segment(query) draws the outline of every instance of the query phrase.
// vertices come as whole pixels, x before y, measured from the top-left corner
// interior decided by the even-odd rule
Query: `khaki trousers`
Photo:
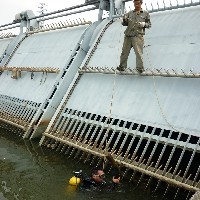
[[[135,50],[136,60],[136,69],[143,70],[144,70],[143,61],[143,52],[144,40],[143,36],[140,35],[140,36],[129,37],[125,36],[121,55],[120,60],[120,67],[127,68],[127,62],[130,51],[133,46],[134,52]]]

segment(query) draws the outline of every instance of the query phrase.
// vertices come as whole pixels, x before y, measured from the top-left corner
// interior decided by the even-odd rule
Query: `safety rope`
[[[102,162],[105,163],[107,158],[106,159],[106,154],[108,154],[108,138],[109,138],[108,136],[110,130],[111,124],[111,120],[112,112],[114,97],[116,86],[116,79],[117,69],[115,69],[115,72],[113,77],[113,81],[112,94],[110,104],[109,109],[108,124],[109,122],[108,127],[108,132],[107,132],[108,134],[107,133],[105,148],[104,153],[105,157],[104,155],[104,162]],[[122,29],[120,29],[119,43],[118,50],[118,55],[120,55],[120,41],[122,33]],[[118,67],[118,63],[116,61],[116,68]],[[104,165],[104,163],[103,165],[103,170],[105,166]]]
[[[177,132],[182,132],[178,130],[168,121],[168,120],[163,110],[162,106],[160,102],[159,96],[158,95],[156,82],[154,74],[152,75],[153,85],[154,91],[158,105],[162,116],[165,121],[168,125],[170,127]],[[150,67],[152,70],[152,66],[148,50],[146,50],[147,59]],[[144,48],[147,47],[151,46],[149,45],[144,45]]]
[[[110,130],[111,122],[112,110],[114,98],[115,91],[116,85],[116,73],[117,75],[116,71],[118,70],[115,70],[114,76],[113,78],[113,82],[112,93],[109,109],[108,124],[108,129],[107,136],[105,142],[106,142],[104,152],[105,157],[104,155],[103,169],[105,168],[104,163],[106,163],[106,158],[107,160],[106,156],[108,153],[108,137],[109,139],[108,135]]]

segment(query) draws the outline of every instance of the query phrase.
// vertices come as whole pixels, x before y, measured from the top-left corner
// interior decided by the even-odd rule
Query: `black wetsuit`
[[[100,182],[102,183],[97,183],[89,177],[85,178],[81,181],[80,187],[86,189],[98,191],[111,191],[115,190],[118,186],[120,184],[112,183],[114,182],[110,183],[105,182],[107,181]]]

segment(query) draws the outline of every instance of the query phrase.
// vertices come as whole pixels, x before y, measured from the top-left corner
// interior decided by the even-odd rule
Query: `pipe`
[[[38,21],[44,21],[57,18],[70,15],[76,14],[89,11],[98,9],[95,7],[91,7],[93,8],[89,8],[82,10],[76,11],[68,13],[67,13],[60,15],[50,17],[41,19]]]
[[[55,14],[71,10],[87,6],[92,5],[96,4],[94,3],[99,3],[99,0],[94,1],[89,3],[86,3],[74,6],[60,10],[59,10],[52,12],[37,16],[30,18],[27,20],[31,20],[47,16],[54,14]],[[13,22],[11,23],[5,24],[0,26],[0,28],[16,24],[18,24],[21,22]],[[19,27],[19,26],[20,25],[16,26]],[[0,30],[1,32],[1,28]]]
[[[1,29],[0,30],[1,31],[2,31],[15,28],[20,27],[20,25],[16,25],[16,26],[9,27]]]
[[[96,4],[94,3],[99,3],[99,0],[95,0],[97,1],[94,1],[90,3],[85,3],[80,5],[74,6],[60,10],[59,10],[45,14],[38,16],[33,17],[28,20],[30,20],[39,18],[47,16],[54,14],[55,14],[71,10],[87,6],[92,5]]]
[[[110,21],[113,17],[112,17],[114,14],[114,7],[115,9],[114,1],[112,0],[110,0],[110,10],[109,17]]]

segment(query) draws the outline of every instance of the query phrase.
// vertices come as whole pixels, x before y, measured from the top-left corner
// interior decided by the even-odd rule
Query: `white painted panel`
[[[62,69],[64,66],[67,60],[71,54],[74,47],[79,41],[80,37],[88,26],[88,25],[78,27],[68,28],[61,30],[49,31],[41,33],[34,34],[25,39],[16,52],[11,60],[8,65],[10,66],[31,67],[53,67]]]
[[[195,73],[200,71],[200,65],[199,61],[200,49],[200,6],[191,7],[182,9],[167,11],[160,12],[151,14],[152,27],[150,29],[146,29],[145,41],[144,56],[144,64],[145,68],[156,68],[175,69],[178,71],[184,70],[187,72],[191,69],[193,69]],[[117,19],[106,31],[103,36],[100,43],[97,48],[88,65],[92,67],[102,67],[115,68],[119,65],[122,46],[123,44],[125,27],[121,26],[121,19]],[[128,60],[128,68],[136,68],[135,55],[132,49]]]
[[[200,83],[200,79],[167,78],[159,77],[150,77],[126,75],[116,75],[116,83],[114,93],[112,112],[112,117],[119,119],[127,120],[158,127],[182,131],[186,133],[197,135],[200,129],[200,117],[199,113],[200,109],[200,92],[199,87]],[[76,110],[84,111],[86,112],[99,114],[105,116],[109,116],[109,112],[113,89],[113,81],[114,75],[104,74],[84,74],[68,102],[67,107]]]

